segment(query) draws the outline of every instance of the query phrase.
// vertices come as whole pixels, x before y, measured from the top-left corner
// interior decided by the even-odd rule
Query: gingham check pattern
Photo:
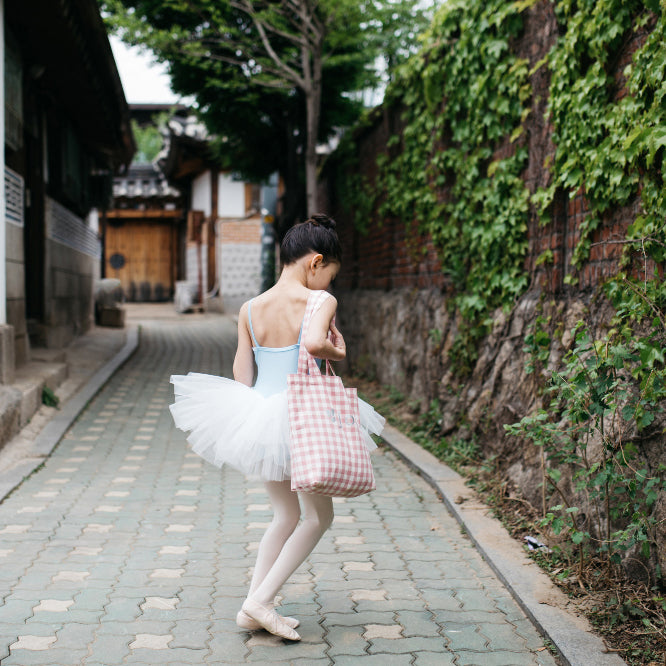
[[[288,399],[291,441],[291,488],[295,491],[342,497],[353,497],[375,490],[375,481],[369,452],[363,441],[360,431],[360,419],[356,388],[345,389],[340,378],[334,375],[328,361],[326,365],[328,374],[322,375],[314,359],[301,343],[299,353],[298,372],[288,376]],[[312,315],[328,296],[327,292],[320,291],[312,293],[309,297],[303,324],[303,340]]]

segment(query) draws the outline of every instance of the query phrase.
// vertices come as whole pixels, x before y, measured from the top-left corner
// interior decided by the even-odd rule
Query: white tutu
[[[248,475],[266,480],[280,481],[290,478],[290,433],[286,391],[265,397],[253,389],[228,378],[197,373],[185,375],[172,375],[170,381],[174,385],[175,401],[170,408],[176,427],[190,433],[187,438],[194,452],[218,467],[227,464]],[[385,420],[367,403],[359,398],[362,437],[370,451],[377,447],[370,434],[381,434]]]

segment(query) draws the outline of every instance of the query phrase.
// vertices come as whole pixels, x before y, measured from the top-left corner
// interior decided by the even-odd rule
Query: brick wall
[[[228,221],[222,220],[220,223],[220,241],[222,244],[233,243],[261,243],[261,218],[253,218],[248,220],[238,221]]]

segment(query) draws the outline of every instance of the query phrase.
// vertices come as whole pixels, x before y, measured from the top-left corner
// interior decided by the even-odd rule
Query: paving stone
[[[281,647],[283,644],[283,639],[278,636],[265,632],[259,632],[255,633],[252,633],[251,637],[247,640],[245,644],[247,648],[251,648],[263,646],[266,647]]]
[[[426,610],[415,611],[401,610],[396,613],[396,622],[403,627],[403,634],[405,637],[418,636],[431,636],[438,632],[438,626],[432,614]]]
[[[126,598],[114,599],[108,602],[104,607],[103,622],[113,621],[131,621],[136,619],[142,614],[139,605],[143,600],[143,598]]]
[[[81,582],[87,580],[85,579],[91,575],[89,571],[66,571],[61,571],[51,578],[51,582],[55,583],[58,582]]]
[[[419,652],[414,653],[415,657],[414,666],[452,666],[458,662],[455,661],[456,656],[451,653],[419,651]]]
[[[415,598],[413,599],[388,599],[384,601],[375,601],[365,600],[357,602],[355,608],[357,612],[361,612],[369,610],[384,610],[388,611],[411,610],[418,611],[423,609],[424,604],[421,599]]]
[[[6,664],[20,664],[20,666],[62,666],[65,664],[82,664],[86,654],[86,650],[62,649],[56,647],[40,652],[30,652],[23,650],[11,653],[10,657],[3,660],[3,666]]]
[[[369,624],[381,624],[388,625],[395,624],[395,613],[388,611],[366,611],[362,612],[337,612],[339,613],[324,612],[324,621],[325,625],[330,627],[337,626],[352,626],[362,628]]]
[[[199,620],[179,620],[175,625],[173,631],[174,638],[171,646],[174,648],[186,648],[198,650],[205,649],[207,643],[211,637],[208,630],[210,624]]]
[[[251,649],[246,646],[244,638],[249,634],[244,632],[240,632],[236,626],[234,632],[230,632],[214,631],[215,624],[211,629],[213,637],[208,644],[211,656],[209,663],[225,663],[237,664],[246,662],[246,656],[250,653]],[[225,661],[221,661],[222,657]]]
[[[8,598],[0,608],[0,623],[22,622],[27,618],[33,615],[32,607],[34,606],[34,602],[29,599],[26,600],[22,599]]]
[[[356,655],[363,656],[367,655],[369,644],[368,640],[362,634],[363,628],[337,626],[330,629],[326,635],[326,641],[330,646],[326,653],[330,657],[336,658],[339,655]]]
[[[177,597],[168,598],[162,597],[146,597],[144,603],[139,607],[143,612],[150,609],[165,610],[174,610],[179,602],[181,600]]]
[[[458,651],[473,650],[481,652],[488,651],[487,642],[487,638],[480,633],[476,625],[462,624],[456,625],[450,622],[442,631],[442,635],[447,638],[449,647],[452,651]]]
[[[174,625],[174,621],[148,620],[139,619],[132,621],[122,621],[112,620],[106,621],[102,617],[97,633],[98,637],[104,635],[129,636],[135,636],[142,633],[160,635],[165,635],[170,634]]]
[[[66,600],[46,599],[42,599],[37,606],[33,607],[33,613],[44,612],[60,612],[67,611],[74,603],[73,599]]]
[[[349,595],[353,602],[368,601],[385,601],[387,597],[387,592],[383,589],[353,589]]]
[[[371,640],[371,644],[368,650],[370,654],[385,653],[395,654],[404,653],[410,653],[418,651],[446,651],[446,641],[440,637],[410,637],[412,638],[390,639],[379,638]]]
[[[467,611],[463,611],[459,609],[453,610],[441,610],[431,607],[429,610],[434,613],[436,622],[441,625],[446,626],[461,624],[483,624],[502,623],[506,621],[502,615],[495,612]]]
[[[506,623],[491,623],[487,624],[481,624],[477,625],[481,634],[487,638],[489,643],[490,650],[502,650],[517,651],[518,649],[527,650],[524,639],[517,632],[513,625]]]
[[[413,658],[411,654],[396,654],[387,653],[383,654],[367,655],[362,657],[363,661],[363,666],[409,666],[413,663]],[[359,666],[359,656],[351,656],[341,655],[335,657],[335,666]]]
[[[53,643],[57,640],[56,636],[41,636],[29,634],[19,635],[18,640],[9,646],[10,652],[22,650],[39,651],[48,650]]]
[[[525,618],[518,620],[514,620],[512,623],[516,632],[525,642],[526,648],[529,650],[537,650],[544,646],[544,639],[537,631],[530,621]]]
[[[456,591],[456,598],[462,602],[462,610],[469,611],[481,611],[492,612],[496,610],[496,606],[491,598],[489,598],[485,590],[478,590],[460,589]]]
[[[382,581],[381,586],[386,592],[389,599],[413,599],[419,597],[420,591],[411,580],[398,580],[394,579],[387,579]]]
[[[108,595],[110,590],[102,588],[88,588],[77,594],[74,598],[77,609],[82,610],[102,610],[109,601]]]
[[[362,636],[367,640],[372,640],[380,638],[387,639],[398,639],[403,638],[403,627],[399,624],[389,625],[371,624],[365,626],[365,630]]]
[[[494,602],[497,609],[501,611],[504,616],[511,622],[515,624],[526,619],[525,615],[512,598],[508,594],[499,595],[495,597]]]
[[[519,653],[504,651],[482,653],[462,652],[458,655],[456,663],[461,666],[533,666],[539,663],[531,653]]]
[[[165,650],[169,648],[169,643],[173,640],[173,636],[170,634],[165,635],[149,634],[139,634],[135,636],[135,639],[129,645],[131,650],[143,649],[158,650]]]
[[[326,652],[328,645],[323,642],[316,644],[310,644],[304,641],[298,642],[283,641],[283,646],[256,646],[252,648],[247,660],[249,662],[271,663],[280,661],[289,662],[299,659],[307,660],[306,663],[310,663],[310,660],[323,659],[327,658]]]

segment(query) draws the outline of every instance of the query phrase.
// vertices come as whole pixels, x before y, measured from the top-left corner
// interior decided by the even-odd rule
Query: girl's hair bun
[[[325,262],[334,261],[341,262],[342,250],[336,231],[336,222],[327,215],[319,213],[313,215],[304,222],[296,225],[288,229],[281,243],[280,252],[281,265],[288,265],[313,251],[322,254]]]
[[[317,226],[323,227],[327,229],[336,230],[336,222],[332,218],[325,214],[319,213],[312,215],[305,223],[311,223]]]

